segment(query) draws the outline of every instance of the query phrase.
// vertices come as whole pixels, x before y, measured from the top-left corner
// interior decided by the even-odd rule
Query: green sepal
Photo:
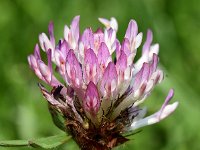
[[[49,104],[48,106],[49,110],[50,113],[54,124],[60,129],[65,132],[66,132],[65,121],[63,117],[53,106]]]
[[[132,139],[136,136],[134,135],[137,134],[141,132],[143,130],[139,130],[135,131],[131,131],[123,134],[123,136],[127,138],[128,139]]]

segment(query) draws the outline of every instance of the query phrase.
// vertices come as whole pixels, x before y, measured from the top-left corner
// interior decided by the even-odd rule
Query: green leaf
[[[0,141],[0,146],[7,147],[19,147],[30,146],[35,148],[39,148],[50,149],[55,148],[59,146],[68,142],[71,138],[72,137],[65,134],[59,134],[61,135],[52,136],[44,138],[29,140],[16,140],[4,141]]]
[[[20,147],[24,146],[28,146],[29,144],[27,140],[11,140],[9,141],[0,141],[0,146],[7,147],[16,147],[20,146]]]

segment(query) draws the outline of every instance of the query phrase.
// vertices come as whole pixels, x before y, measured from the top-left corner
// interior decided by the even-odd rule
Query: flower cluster
[[[123,134],[137,129],[144,126],[156,123],[170,115],[176,109],[178,102],[172,104],[168,104],[175,92],[171,89],[164,103],[159,111],[148,117],[144,117],[146,112],[146,108],[140,108],[139,105],[145,101],[155,86],[163,80],[163,72],[157,67],[158,63],[159,44],[152,44],[153,36],[150,30],[147,31],[146,39],[142,48],[142,56],[136,61],[134,61],[138,47],[141,46],[143,34],[138,32],[138,28],[137,23],[133,20],[130,21],[123,40],[121,44],[116,37],[118,26],[116,19],[112,17],[110,21],[101,17],[99,20],[105,27],[104,31],[100,28],[94,33],[91,28],[86,28],[81,35],[79,31],[79,21],[80,17],[76,15],[69,28],[66,24],[64,28],[64,37],[60,39],[57,46],[54,38],[53,23],[49,23],[49,37],[44,33],[39,35],[40,48],[47,54],[48,63],[46,64],[41,58],[39,45],[37,43],[33,54],[28,57],[28,61],[31,68],[39,78],[52,87],[52,91],[48,92],[45,87],[39,84],[41,90],[44,96],[53,110],[62,115],[64,119],[65,131],[71,134],[76,142],[79,144],[82,149],[109,149],[127,141]],[[53,73],[54,69],[62,78],[64,82],[60,82]]]

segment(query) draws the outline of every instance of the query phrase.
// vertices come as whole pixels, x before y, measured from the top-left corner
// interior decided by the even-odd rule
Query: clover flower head
[[[178,102],[169,103],[174,93],[173,89],[170,90],[160,110],[152,115],[145,117],[146,112],[146,108],[140,108],[140,104],[144,102],[155,86],[163,80],[163,71],[157,67],[159,59],[158,56],[159,48],[159,44],[152,44],[153,38],[152,30],[148,30],[146,39],[142,48],[142,56],[135,62],[135,58],[138,47],[141,46],[143,34],[138,32],[138,27],[136,21],[132,20],[129,23],[122,43],[115,37],[118,29],[118,25],[115,17],[108,20],[100,17],[99,20],[105,27],[102,31],[101,27],[94,33],[91,28],[86,28],[80,35],[79,26],[79,21],[80,17],[76,16],[68,28],[67,24],[64,28],[64,36],[59,41],[57,45],[55,41],[53,27],[53,22],[49,23],[49,38],[45,33],[39,34],[39,45],[36,43],[34,53],[28,56],[28,61],[31,68],[40,79],[53,88],[49,93],[43,85],[39,84],[40,89],[48,103],[52,114],[60,114],[64,120],[62,129],[66,132],[70,134],[82,149],[110,149],[129,140],[123,134],[131,132],[144,126],[153,124],[162,120],[171,114],[178,106]],[[40,47],[47,55],[47,64],[42,60],[40,54]],[[54,71],[60,74],[61,80],[54,75]]]

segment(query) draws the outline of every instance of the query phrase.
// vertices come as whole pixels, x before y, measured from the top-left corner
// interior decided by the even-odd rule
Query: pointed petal
[[[125,51],[121,51],[121,54],[119,58],[116,63],[116,66],[117,70],[123,71],[124,72],[127,67],[127,57],[125,53],[123,52]]]
[[[103,96],[107,96],[109,97],[113,95],[115,93],[113,93],[116,89],[117,85],[117,81],[118,77],[117,73],[116,68],[113,62],[110,62],[105,70],[105,71],[102,78],[101,87],[100,85],[101,92]]]
[[[150,51],[149,53],[150,61],[155,53],[157,56],[159,52],[159,44],[154,44],[150,46]]]
[[[52,79],[52,75],[50,70],[48,66],[41,60],[38,60],[38,63],[39,69],[43,77],[46,81],[47,83],[51,83]]]
[[[102,42],[104,42],[104,34],[102,30],[100,29],[98,29],[94,34],[94,51],[96,55],[97,55],[99,48]]]
[[[115,51],[116,47],[116,31],[111,28],[107,30],[105,30],[104,35],[104,39],[107,46],[109,50],[110,54],[111,54]]]
[[[130,130],[135,130],[137,129],[145,126],[154,124],[159,122],[167,117],[172,113],[174,112],[178,105],[178,102],[174,102],[173,104],[170,104],[165,107],[162,113],[162,115],[161,113],[159,117],[158,114],[158,112],[150,116],[135,122],[133,122],[130,128]]]
[[[108,48],[105,43],[102,42],[99,48],[98,53],[97,55],[99,64],[102,70],[103,71],[104,71],[110,61],[112,61],[111,55],[110,54]]]
[[[135,20],[131,20],[129,23],[128,27],[126,31],[125,38],[127,38],[130,42],[131,44],[134,40],[134,39],[136,36],[138,32],[138,28],[137,24]]]
[[[141,68],[144,62],[145,64],[145,62],[148,63],[151,61],[152,61],[152,56],[150,59],[150,55],[151,55],[153,54],[149,54],[151,44],[153,37],[151,30],[148,30],[147,34],[147,38],[144,45],[142,51],[142,55],[140,59],[139,57],[139,60],[135,63],[135,67],[134,74],[136,74]]]
[[[76,16],[75,18],[74,16],[74,20],[73,18],[70,28],[71,26],[71,31],[74,39],[77,44],[79,37],[79,24],[80,16]]]
[[[84,48],[85,49],[91,48],[94,49],[94,36],[92,31],[91,28],[86,28],[88,29],[85,29],[83,33],[81,39],[82,44],[83,42]]]
[[[143,71],[142,78],[142,82],[147,81],[149,79],[149,75],[150,71],[149,68],[149,64],[148,63],[144,63],[143,66]]]
[[[57,49],[55,51],[55,62],[58,67],[59,67],[63,64],[65,64],[65,60],[63,55],[61,51]]]
[[[125,71],[127,67],[127,58],[126,54],[122,51],[121,50],[121,54],[119,58],[116,63],[116,67],[118,75],[118,80],[120,83],[124,81],[125,73]]]
[[[34,50],[34,55],[36,58],[37,59],[41,59],[39,46],[40,45],[36,44]]]
[[[155,72],[157,68],[159,59],[157,55],[158,54],[153,54],[153,57],[151,65],[151,73]]]
[[[64,57],[61,51],[57,49],[55,51],[55,55],[54,53],[55,57],[55,63],[57,66],[56,67],[56,71],[60,73],[64,80],[67,82],[66,77],[66,70],[65,66],[66,62],[66,57]]]
[[[82,83],[82,70],[80,64],[77,59],[73,51],[74,50],[70,50],[68,53],[66,60],[66,69],[68,80],[69,83],[73,85],[71,86],[79,87],[80,87],[80,86]]]
[[[135,41],[135,49],[136,49],[141,45],[142,41],[143,33],[140,33],[136,36]]]
[[[111,17],[111,20],[110,20],[103,18],[99,18],[99,20],[107,29],[111,28],[117,31],[118,29],[118,25],[117,20],[113,17]]]
[[[142,50],[142,56],[144,54],[148,54],[149,53],[151,44],[153,39],[153,35],[151,30],[148,30],[147,33],[147,37]]]
[[[54,50],[55,47],[52,45],[51,41],[50,41],[45,33],[43,33],[39,35],[39,39],[40,45],[42,49],[44,52],[48,51],[48,49],[50,49]]]
[[[173,90],[170,90],[170,91],[165,101],[160,110],[152,115],[140,120],[133,122],[130,128],[130,130],[135,130],[142,127],[153,124],[157,123],[169,116],[172,112],[174,112],[178,105],[178,102],[174,102],[173,104],[168,104],[171,99],[173,96]]]
[[[99,66],[97,58],[93,50],[91,49],[87,49],[85,53],[84,62],[84,73],[83,73],[85,80],[86,84],[87,84],[91,81],[92,81],[96,84],[98,80],[99,74],[98,75],[99,71]]]
[[[66,40],[63,40],[63,42],[61,42],[60,50],[62,53],[64,58],[66,58],[70,48],[69,47],[68,42],[67,44]]]
[[[35,57],[34,55],[29,55],[28,58],[29,65],[32,70],[34,71],[38,78],[46,82],[46,81],[43,77],[43,75],[42,75],[38,65],[38,61]]]
[[[112,28],[117,31],[118,29],[118,25],[117,20],[113,17],[111,17],[110,25],[111,27]]]
[[[131,55],[130,43],[128,39],[127,38],[123,38],[125,39],[123,40],[121,50],[125,52],[123,53],[125,53],[127,57]]]
[[[49,25],[48,29],[49,31],[50,39],[51,43],[53,46],[54,47],[55,47],[55,43],[54,32],[54,27],[53,22],[50,22]]]
[[[161,108],[160,110],[161,114],[162,112],[166,106],[167,106],[174,95],[174,90],[172,89],[171,88],[166,98],[164,103]]]
[[[69,38],[70,30],[68,26],[66,24],[64,27],[64,39],[68,42],[69,42]]]
[[[50,48],[47,52],[48,63],[48,67],[50,71],[51,75],[52,76],[52,50]],[[52,77],[51,77],[51,78],[52,78]]]
[[[86,90],[84,102],[83,101],[84,105],[84,109],[89,112],[92,116],[95,116],[99,110],[100,106],[100,99],[98,91],[96,86],[91,80],[88,85]]]
[[[110,27],[110,21],[108,19],[102,18],[98,18],[98,19],[108,30]]]
[[[121,45],[119,41],[120,40],[116,40],[116,51],[115,49],[116,55],[116,59],[118,59],[121,54]]]
[[[158,60],[158,56],[155,54],[153,54],[152,62],[151,62],[149,71],[149,75],[151,79],[153,79],[155,84],[157,84],[158,81],[160,77],[160,74],[158,70],[157,71]]]
[[[61,85],[61,83],[53,76],[52,71],[49,67],[50,66],[48,66],[41,60],[37,60],[37,64],[38,66],[36,70],[35,68],[35,73],[37,74],[39,78],[46,82],[48,84],[53,87],[56,86]],[[40,75],[41,73],[42,77],[41,79]],[[49,53],[48,55],[50,55]],[[39,74],[38,72],[39,70]]]
[[[109,42],[113,44],[115,42],[116,38],[116,31],[111,28],[108,30],[106,30],[108,34],[108,37],[107,38],[111,41]]]
[[[136,74],[133,83],[134,81],[133,86],[133,90],[137,90],[141,85],[143,83],[147,81],[149,77],[149,70],[150,72],[149,68],[149,64],[148,63],[144,63],[140,71]]]
[[[47,52],[48,64],[48,68],[45,67],[47,72],[49,71],[50,72],[48,76],[47,76],[44,74],[45,75],[42,77],[44,77],[47,82],[49,84],[52,86],[56,86],[60,84],[61,84],[55,77],[53,74],[53,70],[51,69],[53,69],[52,62],[52,51],[50,48]],[[46,79],[44,76],[45,76],[47,77]]]
[[[33,70],[37,68],[37,63],[36,59],[34,55],[29,55],[28,57],[28,61],[29,65],[31,68],[32,70],[33,68]]]

